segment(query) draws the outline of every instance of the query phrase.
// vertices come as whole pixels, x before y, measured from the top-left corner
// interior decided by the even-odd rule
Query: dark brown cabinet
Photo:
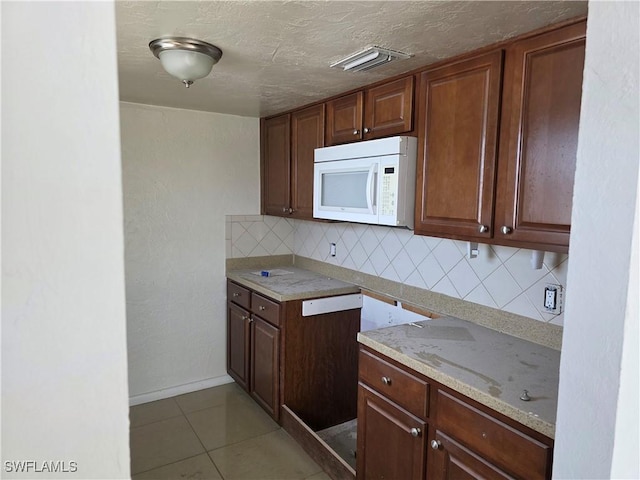
[[[261,154],[262,194],[262,209],[265,214],[281,216],[288,213],[290,198],[291,179],[290,168],[290,124],[291,118],[288,114],[261,121]]]
[[[395,404],[389,401],[361,383],[358,390],[358,439],[357,472],[358,478],[369,479],[408,479],[421,480],[424,476],[426,448],[427,427],[426,423]]]
[[[380,478],[425,478],[429,480],[454,479],[501,479],[524,478],[534,480],[545,480],[551,478],[553,441],[541,434],[532,430],[377,353],[361,346],[359,361],[358,418],[358,477],[363,479]]]
[[[426,477],[430,479],[457,480],[497,479],[510,480],[514,478],[501,470],[440,431],[436,431],[434,440],[437,453],[432,454],[432,459],[430,463],[431,469]]]
[[[402,134],[413,130],[413,112],[414,76],[408,76],[403,78],[374,87],[337,98],[326,103],[327,120],[326,139],[326,145],[333,145]]]
[[[250,393],[259,404],[276,419],[279,417],[279,388],[279,358],[280,336],[279,329],[271,325],[259,317],[254,315],[251,320],[251,384]]]
[[[269,215],[309,219],[313,218],[313,175],[314,149],[324,146],[324,105],[316,105],[293,113],[263,120],[261,130],[262,156],[262,194],[263,212]]]
[[[274,419],[278,420],[280,414],[279,387],[280,359],[279,355],[280,343],[280,305],[234,282],[227,282],[227,370],[230,376],[256,400]]]
[[[229,301],[227,304],[227,367],[229,373],[242,388],[248,390],[249,380],[250,356],[250,312]]]
[[[421,73],[419,99],[419,146],[416,201],[416,233],[551,251],[564,251],[568,249],[584,58],[586,22],[582,21],[510,43],[504,49],[504,72],[502,50],[438,66]]]
[[[500,110],[500,90],[502,71],[502,50],[483,55],[423,72],[420,81],[419,104],[424,113],[420,116],[419,141],[421,152],[418,159],[417,172],[416,212],[415,231],[419,234],[485,239],[491,237],[497,155],[498,121]]]
[[[498,237],[501,243],[526,246],[547,245],[552,251],[569,245],[572,200],[577,148],[585,48],[586,21],[516,42],[506,50],[496,212],[494,236]]]
[[[552,445],[548,438],[543,442],[534,438],[526,433],[505,423],[489,412],[471,404],[471,402],[441,389],[437,393],[437,431],[431,446],[432,478],[458,478],[452,473],[466,464],[469,472],[476,472],[471,478],[526,478],[532,480],[543,480],[551,476]],[[435,474],[437,470],[445,475]]]
[[[291,196],[291,216],[295,218],[313,219],[313,187],[314,165],[314,149],[324,146],[325,126],[325,106],[321,104],[291,113]]]

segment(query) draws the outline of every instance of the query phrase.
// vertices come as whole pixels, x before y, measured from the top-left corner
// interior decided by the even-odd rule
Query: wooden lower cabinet
[[[358,433],[357,477],[368,479],[394,479],[421,480],[424,476],[426,449],[427,423],[421,420],[360,383],[358,394]]]
[[[258,294],[233,282],[227,282],[227,373],[262,406],[275,420],[279,420],[280,412],[280,304]]]
[[[280,330],[255,315],[251,319],[251,369],[252,373],[250,393],[257,402],[275,418],[279,417],[279,377],[279,343]]]
[[[306,316],[302,316],[302,299],[279,302],[230,280],[227,285],[227,373],[268,413],[277,421],[281,421],[281,406],[285,405],[309,427],[315,431],[322,430],[356,418],[357,406],[358,344],[356,339],[360,324],[360,309],[356,309]]]
[[[357,473],[358,479],[425,479],[429,480],[508,479],[545,480],[551,479],[553,440],[518,423],[374,351],[361,346],[359,367]],[[413,407],[412,412],[426,412],[418,415],[411,413],[396,403],[403,400],[402,396],[415,398],[416,385],[420,382],[429,387],[419,389],[429,394],[423,407]]]
[[[512,477],[440,431],[435,431],[435,440],[437,448],[436,453],[432,453],[429,464],[429,468],[427,478],[453,480],[498,479],[514,479]]]
[[[231,302],[227,303],[227,367],[230,375],[244,390],[248,389],[250,360],[250,313],[245,309]]]

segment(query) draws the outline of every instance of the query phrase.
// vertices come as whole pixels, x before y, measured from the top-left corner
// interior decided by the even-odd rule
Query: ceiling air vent
[[[401,52],[391,50],[375,46],[360,51],[330,65],[330,67],[342,67],[344,71],[366,71],[398,59],[407,59],[412,55]]]

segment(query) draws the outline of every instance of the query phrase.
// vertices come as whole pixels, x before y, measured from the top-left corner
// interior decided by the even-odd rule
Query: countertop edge
[[[351,285],[335,288],[309,291],[305,292],[287,295],[280,294],[246,278],[239,274],[233,271],[226,271],[226,278],[253,290],[279,302],[310,299],[338,295],[342,295],[356,293],[360,293],[361,289],[356,285]]]
[[[535,431],[553,439],[555,435],[555,425],[540,419],[484,392],[480,391],[453,377],[438,371],[399,352],[359,333],[357,338],[359,343],[396,361],[408,368],[428,377],[480,403],[485,406],[510,418],[530,428]]]

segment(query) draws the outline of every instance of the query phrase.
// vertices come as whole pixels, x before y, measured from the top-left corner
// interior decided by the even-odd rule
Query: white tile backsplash
[[[562,284],[566,295],[567,255],[546,252],[542,270],[533,270],[530,263],[531,250],[479,244],[479,257],[470,260],[466,255],[467,247],[466,242],[414,235],[410,230],[379,226],[343,223],[322,223],[267,216],[252,215],[248,216],[227,216],[226,225],[227,257],[231,258],[286,254],[295,254],[418,287],[558,325],[563,324],[563,315],[549,315],[542,306],[544,287],[547,283]],[[332,258],[329,253],[330,242],[336,243],[337,255]]]

